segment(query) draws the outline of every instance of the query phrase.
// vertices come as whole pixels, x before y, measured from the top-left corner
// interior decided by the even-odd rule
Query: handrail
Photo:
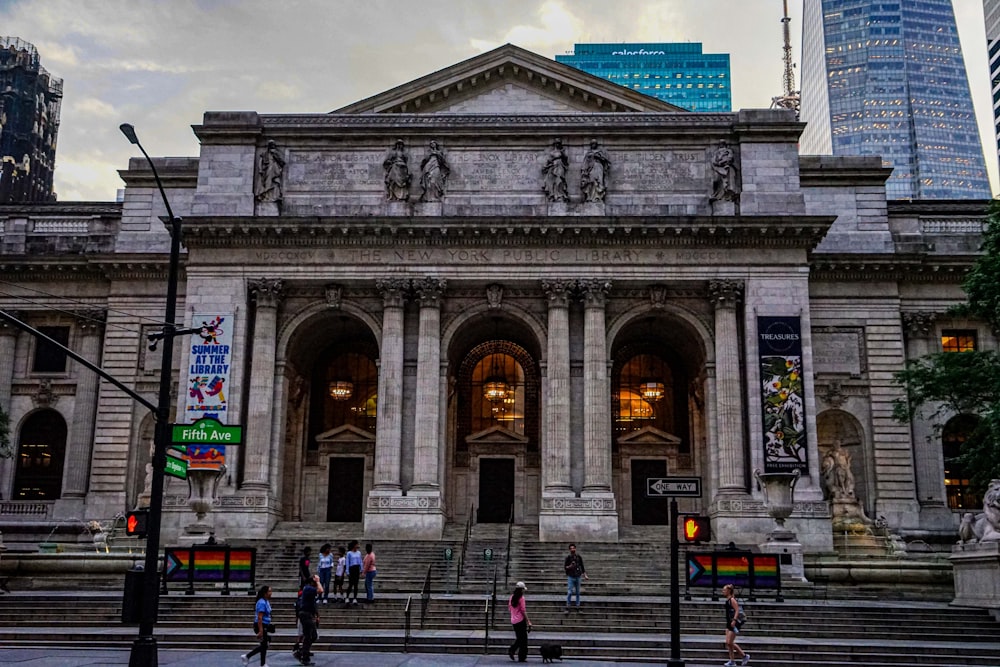
[[[493,607],[492,608],[493,610],[491,619],[491,623],[495,628],[495,614],[496,610],[497,590],[497,586],[498,564],[494,566],[493,579],[493,585],[491,598]]]
[[[403,652],[408,653],[408,644],[410,639],[411,621],[411,610],[412,594],[407,599],[404,611],[405,620],[404,625]]]
[[[421,593],[421,613],[420,626],[422,630],[424,628],[427,610],[430,599],[431,576],[432,566],[428,565],[424,583]]]
[[[467,553],[467,549],[473,522],[474,511],[475,507],[471,505],[464,532],[462,546],[456,576],[456,593],[461,593],[461,579]]]
[[[484,654],[488,654],[489,650],[489,633],[490,623],[491,601],[489,597],[486,598],[484,613]],[[495,602],[493,607],[495,611]]]
[[[506,552],[505,575],[505,587],[509,585],[509,575],[511,555],[512,537],[512,531],[514,519],[514,507],[512,503],[510,510],[508,525]]]

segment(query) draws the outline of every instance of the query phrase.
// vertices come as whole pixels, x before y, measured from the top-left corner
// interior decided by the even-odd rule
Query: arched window
[[[681,450],[685,451],[688,446],[688,433],[687,380],[683,373],[676,370],[657,350],[645,345],[634,345],[623,348],[616,358],[612,373],[612,411],[614,439],[626,434],[649,426],[681,438]]]
[[[346,425],[353,426],[369,433],[375,433],[376,425],[378,390],[378,369],[375,361],[377,350],[373,342],[359,341],[350,346],[337,344],[320,357],[313,371],[310,406],[311,436],[308,443],[308,449],[317,449],[315,435]]]
[[[944,464],[944,472],[947,501],[950,508],[956,510],[969,510],[978,511],[982,509],[982,498],[972,490],[969,470],[956,459],[962,454],[963,445],[978,425],[978,419],[971,415],[959,415],[949,420],[942,430],[942,445]]]
[[[471,431],[476,432],[495,426],[500,426],[520,435],[525,435],[525,405],[526,391],[524,370],[514,357],[502,351],[500,346],[496,346],[475,365],[472,374],[471,408],[472,414]]]
[[[26,419],[21,429],[18,448],[13,495],[13,500],[55,500],[61,496],[61,489],[67,432],[66,422],[60,414],[53,410],[42,410],[33,414]]]

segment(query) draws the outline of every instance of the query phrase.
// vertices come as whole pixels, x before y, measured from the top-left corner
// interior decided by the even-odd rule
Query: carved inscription
[[[829,373],[858,375],[862,372],[860,334],[856,332],[813,332],[813,357],[814,369],[816,373]]]
[[[490,265],[531,264],[544,265],[556,263],[606,263],[624,265],[660,261],[651,251],[634,249],[536,248],[351,248],[347,249],[307,250],[260,250],[252,252],[254,262],[276,264],[316,264],[339,263],[364,264],[415,264]]]
[[[450,156],[453,171],[452,178],[456,190],[469,191],[504,191],[531,189],[537,188],[539,159],[537,154],[493,151],[455,151]]]
[[[287,189],[296,190],[328,190],[333,186],[342,190],[366,190],[375,188],[381,191],[384,177],[382,165],[383,155],[377,151],[354,151],[330,153],[296,152],[290,161],[288,185]]]
[[[616,186],[624,191],[649,191],[653,192],[703,190],[706,177],[706,161],[703,153],[696,151],[639,151],[624,154],[619,172],[621,176],[615,178]]]

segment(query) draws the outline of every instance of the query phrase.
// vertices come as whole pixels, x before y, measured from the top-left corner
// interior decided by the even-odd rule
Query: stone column
[[[715,309],[716,403],[716,426],[719,469],[719,494],[745,494],[745,453],[743,439],[742,385],[740,375],[739,352],[740,348],[737,320],[737,309],[742,301],[744,286],[743,280],[718,280],[709,282],[709,298]]]
[[[95,420],[96,416],[99,378],[97,374],[81,365],[76,365],[76,388],[72,421],[67,441],[62,494],[62,499],[83,499],[86,495],[93,449]],[[100,365],[101,344],[105,318],[105,311],[89,311],[79,315],[76,325],[80,338],[79,354],[92,363]]]
[[[917,495],[921,515],[920,526],[952,532],[954,529],[954,519],[951,510],[947,507],[941,439],[926,417],[917,416],[911,421],[911,435],[913,445]],[[935,338],[935,327],[936,313],[923,311],[901,313],[905,335],[907,360],[915,360],[939,350]]]
[[[379,367],[374,478],[374,491],[400,494],[400,479],[402,412],[404,311],[406,292],[410,286],[411,280],[394,278],[376,281],[376,285],[383,297],[383,323]]]
[[[584,305],[584,444],[585,474],[584,495],[597,494],[611,494],[611,423],[605,319],[605,306],[607,294],[611,287],[611,282],[599,280],[583,280],[580,284]]]
[[[14,365],[16,354],[16,345],[19,329],[5,322],[0,322],[0,408],[9,416],[11,412],[11,394],[14,372]],[[17,436],[15,425],[11,424],[10,440],[12,457],[8,458],[0,457],[0,499],[9,499],[14,467],[13,463],[17,445]],[[18,319],[23,319],[18,311],[10,313]]]
[[[440,334],[440,300],[447,281],[430,278],[426,278],[415,282],[414,286],[420,306],[417,373],[413,490],[439,490],[438,464],[441,441],[439,436],[440,376],[441,343]]]
[[[548,298],[547,377],[543,388],[544,402],[544,439],[542,443],[542,459],[543,495],[573,495],[570,479],[570,371],[569,348],[569,302],[573,285],[572,281],[554,280],[542,282],[542,288]]]
[[[274,395],[277,322],[277,311],[283,289],[283,281],[276,279],[262,279],[248,281],[249,294],[256,303],[249,381],[248,405],[246,412],[246,430],[243,487],[248,490],[267,491],[271,489],[270,468],[270,455],[272,446],[281,447],[281,442],[272,442],[273,401]]]

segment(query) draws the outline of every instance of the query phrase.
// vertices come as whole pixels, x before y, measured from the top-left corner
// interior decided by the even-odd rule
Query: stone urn
[[[196,521],[185,528],[185,532],[189,534],[208,534],[211,530],[211,525],[205,521],[205,516],[212,510],[218,486],[226,471],[226,465],[221,465],[218,469],[202,468],[187,469],[187,479],[189,486],[189,493],[188,506],[196,515]]]
[[[764,491],[765,499],[769,514],[775,521],[778,527],[769,535],[770,539],[781,540],[794,540],[795,534],[784,528],[785,520],[792,514],[794,503],[794,490],[801,473],[798,469],[790,473],[785,472],[763,473],[759,470],[755,470],[754,475]]]

